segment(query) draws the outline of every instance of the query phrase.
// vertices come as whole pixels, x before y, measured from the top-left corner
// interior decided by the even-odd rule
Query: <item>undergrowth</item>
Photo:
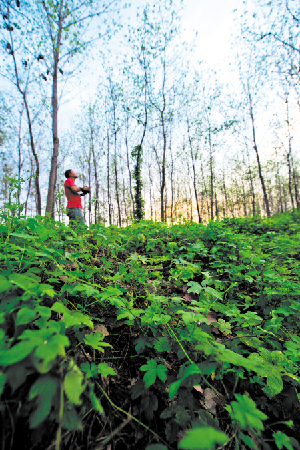
[[[300,269],[299,253],[300,217],[298,213],[288,213],[269,219],[259,218],[229,219],[204,225],[187,222],[176,226],[144,221],[122,229],[100,225],[72,228],[44,217],[24,219],[14,217],[7,211],[2,211],[0,229],[0,385],[1,445],[4,450],[20,449],[20,436],[23,449],[112,449],[126,448],[155,450],[176,449],[299,449],[300,422],[299,383],[300,339],[299,335],[300,293],[299,279]]]

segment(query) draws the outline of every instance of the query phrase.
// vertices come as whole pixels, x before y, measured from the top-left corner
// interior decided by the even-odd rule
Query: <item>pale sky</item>
[[[199,60],[204,59],[214,68],[226,60],[230,53],[230,38],[234,23],[234,16],[233,11],[235,8],[236,0],[186,0],[185,10],[182,21],[183,28],[186,29],[186,35],[191,38],[193,29],[198,32],[196,43],[197,45],[197,55]]]
[[[234,14],[233,12],[238,0],[184,0],[184,10],[181,23],[183,32],[183,39],[190,43],[195,37],[195,32],[198,32],[195,40],[196,48],[194,54],[194,62],[205,61],[207,67],[218,71],[221,70],[223,83],[229,82],[229,66],[231,42],[230,39],[234,26]],[[75,81],[76,85],[72,91],[71,100],[66,104],[61,105],[59,114],[63,117],[64,128],[71,127],[73,116],[79,113],[82,101],[85,102],[93,99],[98,80],[99,65],[95,64],[89,66],[89,72],[83,78],[81,86]],[[143,5],[150,2],[143,0],[132,0],[131,7],[126,11],[126,16],[130,21],[136,16],[137,6],[142,9]],[[88,78],[89,83],[89,87],[85,86]]]

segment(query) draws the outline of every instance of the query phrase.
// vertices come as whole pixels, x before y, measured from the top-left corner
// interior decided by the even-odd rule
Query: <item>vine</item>
[[[134,203],[133,214],[135,219],[139,221],[144,218],[144,201],[142,197],[142,190],[143,184],[142,180],[141,175],[142,158],[143,150],[141,145],[136,145],[133,150],[131,154],[132,158],[136,158],[136,163],[134,168],[133,177],[136,183],[134,187],[135,194],[134,195]]]

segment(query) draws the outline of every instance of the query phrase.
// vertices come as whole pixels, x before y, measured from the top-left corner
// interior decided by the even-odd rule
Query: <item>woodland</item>
[[[300,10],[296,0],[276,1],[254,0],[237,3],[231,42],[230,66],[216,69],[197,59],[197,30],[190,43],[184,39],[182,19],[186,5],[182,0],[160,0],[139,5],[119,1],[35,0],[0,0],[1,25],[0,154],[0,446],[1,450],[121,450],[125,448],[155,450],[278,450],[300,449],[300,338],[298,333],[300,314],[300,200],[299,196]],[[83,198],[84,223],[68,224],[63,187],[65,170],[72,168],[79,173],[80,184],[90,186],[90,193]],[[76,115],[67,110],[81,92],[88,100],[80,101]]]

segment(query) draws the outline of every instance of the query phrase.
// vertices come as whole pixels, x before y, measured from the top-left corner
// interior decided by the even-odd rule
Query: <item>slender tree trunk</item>
[[[173,221],[173,217],[174,199],[174,161],[172,152],[172,148],[171,133],[170,136],[170,146],[171,164],[171,205],[170,214],[171,224]]]
[[[251,168],[250,159],[250,155],[249,150],[247,145],[246,145],[248,157],[248,170],[250,182],[252,197],[252,215],[255,216],[255,207],[256,209],[255,202],[255,193],[253,179]]]
[[[88,159],[88,179],[87,184],[90,188],[91,187],[91,183],[92,159],[92,155],[93,135],[93,130],[92,125],[90,130],[91,132],[90,141]],[[89,226],[92,222],[92,208],[91,199],[91,195],[89,192],[88,197],[89,198],[88,205],[88,210]]]
[[[127,165],[129,177],[129,188],[132,205],[132,214],[133,216],[134,205],[134,201],[132,189],[132,176],[130,168],[129,148],[128,143],[128,137],[129,123],[129,119],[127,114],[126,119],[126,128],[125,141],[127,156]]]
[[[167,188],[165,191],[165,197],[164,206],[165,204],[164,214],[165,222],[167,222]]]
[[[30,175],[28,188],[27,193],[27,195],[25,203],[25,218],[27,218],[28,206],[28,201],[31,193],[31,189],[33,174],[34,173],[33,166],[33,161],[31,156],[30,160],[31,164],[31,171]]]
[[[290,154],[288,151],[287,156],[288,170],[289,178],[288,183],[289,191],[292,207],[294,210],[294,201],[292,189],[292,170],[291,165]]]
[[[116,107],[114,97],[113,98],[113,107],[114,127],[114,165],[115,185],[116,195],[118,214],[118,223],[120,228],[122,225],[121,213],[120,202],[119,193],[118,178],[117,157],[117,139],[116,118]],[[113,97],[113,93],[112,91],[112,95]]]
[[[112,211],[111,202],[110,183],[110,147],[109,132],[107,129],[107,182],[108,202],[108,209],[109,221],[109,225],[113,224],[112,223]]]
[[[287,194],[284,183],[282,186],[282,188],[284,199],[284,211],[286,212],[288,209],[287,198]]]
[[[201,223],[202,221],[200,213],[198,198],[197,188],[196,183],[196,176],[195,161],[195,157],[193,153],[192,144],[192,142],[190,134],[189,120],[187,120],[188,132],[188,136],[190,148],[190,152],[192,161],[193,175],[193,182],[194,192],[196,203],[198,218],[198,222]]]
[[[18,145],[18,175],[19,181],[21,178],[21,173],[23,164],[22,161],[22,154],[21,150],[22,140],[21,132],[22,128],[22,117],[23,113],[24,103],[22,103],[22,108],[20,112],[19,132]],[[18,204],[20,207],[21,201],[21,190],[19,190],[18,195]],[[19,211],[19,218],[21,214],[20,208]]]
[[[219,214],[218,205],[217,196],[217,192],[215,188],[215,210],[216,218],[218,221]]]
[[[247,211],[246,198],[245,187],[243,181],[241,181],[242,189],[243,203],[244,213],[244,217],[247,217]]]
[[[300,209],[300,203],[298,189],[297,175],[296,172],[295,167],[293,167],[293,178],[294,183],[295,197],[297,208],[298,209]],[[294,166],[293,160],[292,159],[293,166]]]
[[[162,168],[161,173],[162,171],[161,186],[161,190],[160,188],[161,194],[161,221],[163,222],[165,221],[164,212],[164,194],[165,188],[166,168],[166,140],[166,136],[164,118],[164,111],[165,110],[161,111],[161,119],[163,138],[163,151]]]
[[[53,73],[52,96],[52,122],[53,144],[53,152],[51,162],[51,167],[49,177],[48,195],[47,196],[46,213],[50,213],[50,214],[53,219],[55,218],[54,205],[55,192],[57,179],[57,166],[59,150],[58,125],[58,67],[60,52],[63,19],[62,21],[62,13],[64,4],[64,0],[60,0],[59,18],[58,23],[57,40],[54,46],[53,50],[54,62]]]
[[[203,164],[201,161],[201,169],[202,177],[204,188],[205,195],[207,204],[207,208],[208,216],[208,218],[210,214],[210,210],[208,198],[208,194],[206,186],[204,174],[203,168]]]
[[[281,180],[279,171],[278,162],[276,163],[277,169],[277,183],[279,195],[278,204],[278,212],[284,213],[283,212],[283,208],[282,195],[282,191]]]
[[[263,196],[266,209],[267,217],[270,217],[271,214],[270,211],[269,203],[267,194],[264,180],[261,168],[260,160],[256,140],[255,130],[254,119],[253,111],[251,93],[250,95],[249,83],[248,85],[248,91],[249,105],[251,121],[252,125],[253,147],[255,151],[257,160],[259,176],[263,193]]]
[[[223,188],[225,200],[225,214],[223,210],[223,213],[224,218],[228,210],[228,201],[226,185],[225,180],[225,171],[223,168]]]
[[[287,113],[287,118],[286,120],[288,128],[288,143],[287,162],[288,166],[289,184],[289,190],[292,206],[293,210],[294,208],[294,201],[292,189],[292,163],[291,158],[292,160],[291,154],[292,150],[291,149],[291,142],[292,138],[290,132],[290,127],[289,110],[288,97],[286,97]]]
[[[93,128],[91,131],[91,147],[93,160],[94,168],[95,188],[95,196],[94,213],[95,217],[94,218],[95,223],[99,222],[98,221],[99,211],[99,187],[98,174],[96,157],[95,152],[93,134]]]
[[[213,171],[213,152],[211,138],[211,132],[209,127],[209,154],[210,174],[210,202],[211,216],[211,220],[215,219],[214,218],[213,210],[214,204],[214,198],[213,200],[214,191],[213,178],[214,180]]]
[[[126,194],[125,181],[124,174],[122,166],[121,167],[121,172],[123,183],[122,182],[123,189],[122,187],[123,198],[124,210],[126,221],[127,226],[128,224],[128,216],[127,211],[126,198]]]
[[[161,120],[163,139],[163,150],[162,167],[162,171],[161,194],[161,222],[166,221],[166,218],[164,216],[164,196],[166,172],[166,158],[167,140],[165,126],[165,119],[164,115],[166,107],[166,101],[165,88],[166,76],[165,55],[164,53],[163,70],[163,84],[162,88],[163,98],[163,109],[160,111],[161,115]]]
[[[29,106],[27,100],[27,96],[26,92],[27,86],[23,91],[21,88],[19,77],[17,64],[15,56],[13,39],[12,37],[12,33],[10,30],[11,44],[12,52],[14,64],[16,79],[17,88],[22,96],[26,111],[29,131],[31,149],[35,162],[36,168],[35,177],[35,181],[37,210],[37,214],[41,216],[41,196],[39,182],[40,172],[39,161],[34,142],[32,124]]]

